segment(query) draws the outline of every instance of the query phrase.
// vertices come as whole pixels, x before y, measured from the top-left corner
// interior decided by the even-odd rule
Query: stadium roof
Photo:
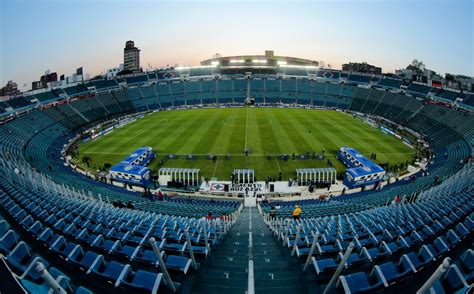
[[[226,67],[230,66],[235,67],[262,66],[277,66],[275,65],[284,66],[311,66],[318,67],[319,65],[318,61],[307,59],[294,57],[284,56],[275,56],[273,51],[267,50],[264,55],[243,55],[231,56],[217,57],[201,61],[201,65],[218,65],[222,67]]]

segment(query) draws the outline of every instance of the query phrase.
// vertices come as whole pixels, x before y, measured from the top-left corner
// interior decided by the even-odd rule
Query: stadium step
[[[242,212],[237,221],[225,240],[216,250],[212,252],[206,267],[200,274],[191,293],[200,293],[242,293],[246,291],[248,282],[249,232],[252,231],[252,256],[254,264],[254,285],[257,293],[312,293],[319,286],[301,270],[301,266],[296,257],[290,256],[288,249],[283,247],[272,235],[256,208],[250,210],[246,208]],[[252,224],[251,229],[249,225],[251,215]]]
[[[252,219],[253,223],[253,253],[255,286],[256,293],[269,293],[273,294],[280,293],[317,293],[318,285],[310,280],[302,270],[300,264],[295,257],[290,256],[289,251],[285,248],[274,238],[269,229],[264,222],[262,216],[255,210],[257,217]]]
[[[243,293],[247,290],[248,270],[248,240],[249,242],[248,231],[249,223],[248,210],[244,209],[222,244],[211,253],[207,267],[199,274],[199,278],[190,292],[195,293],[224,293],[228,294],[235,293]]]

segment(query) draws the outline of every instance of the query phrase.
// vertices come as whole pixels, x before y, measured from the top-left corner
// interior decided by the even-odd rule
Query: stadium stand
[[[252,256],[254,262],[256,292],[320,292],[330,285],[335,292],[348,293],[382,290],[415,292],[422,287],[444,259],[449,258],[446,272],[428,286],[441,294],[463,291],[472,285],[472,237],[474,226],[474,177],[472,164],[463,164],[473,154],[474,120],[471,114],[401,94],[338,83],[340,77],[356,83],[371,83],[397,89],[400,81],[384,78],[373,81],[370,77],[319,71],[316,80],[308,78],[283,78],[271,75],[254,76],[250,81],[238,75],[209,80],[209,70],[203,70],[190,80],[160,80],[154,85],[147,84],[152,79],[163,78],[163,73],[154,73],[122,80],[92,81],[86,84],[0,102],[0,113],[10,106],[16,110],[26,108],[30,112],[0,125],[0,175],[0,245],[2,281],[31,293],[46,293],[52,286],[43,277],[46,271],[67,293],[83,293],[119,291],[168,292],[177,287],[183,293],[229,291],[242,292],[247,290],[248,272],[247,229],[251,221],[254,227]],[[179,196],[161,201],[153,201],[123,189],[95,181],[64,166],[61,149],[75,135],[98,122],[135,112],[202,104],[233,103],[240,105],[247,97],[247,87],[258,105],[280,103],[343,109],[380,116],[403,125],[428,137],[435,156],[428,165],[430,174],[412,181],[401,181],[377,191],[372,190],[323,200],[318,199],[279,201],[261,205],[258,209],[243,209],[240,201],[197,199]],[[429,92],[454,102],[459,94],[410,83],[406,92],[425,98]],[[48,109],[34,109],[30,101],[36,98],[40,103],[58,100],[61,93],[82,99],[67,99]],[[301,219],[290,219],[295,203],[303,208]],[[133,202],[134,209],[113,207],[113,201]],[[463,104],[472,106],[472,94],[460,94]],[[271,206],[280,206],[277,217],[273,220],[268,215]],[[330,280],[340,263],[343,267],[337,280]],[[202,219],[209,213],[227,218]],[[391,203],[396,195],[402,198],[401,204]],[[442,179],[442,184],[433,185],[436,175]],[[124,82],[134,86],[119,88],[118,84]],[[161,253],[155,255],[154,244]],[[93,84],[96,91],[86,89]],[[172,280],[167,280],[164,268]]]
[[[378,85],[384,87],[389,88],[393,88],[398,89],[402,85],[402,81],[401,80],[397,80],[388,78],[382,78],[378,83]]]

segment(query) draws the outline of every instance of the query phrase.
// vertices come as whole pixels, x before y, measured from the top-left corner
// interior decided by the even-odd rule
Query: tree
[[[411,63],[411,65],[417,68],[418,70],[423,71],[424,71],[425,67],[425,63],[424,65],[423,61],[416,59],[414,59]]]

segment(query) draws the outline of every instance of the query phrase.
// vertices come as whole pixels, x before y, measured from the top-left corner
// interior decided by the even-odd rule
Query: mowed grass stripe
[[[316,121],[315,117],[303,116],[297,116],[296,113],[294,117],[296,121],[299,121],[303,125],[311,125],[312,129],[312,134],[315,140],[319,142],[318,144],[320,148],[315,150],[316,152],[320,152],[323,150],[326,152],[330,152],[334,153],[342,146],[339,146],[338,142],[334,141],[334,137],[330,138],[327,131],[320,125],[319,121]]]
[[[287,126],[286,128],[292,138],[297,146],[297,153],[303,153],[316,151],[321,149],[322,146],[315,137],[313,131],[311,124],[304,124],[294,116],[296,112],[292,110],[287,112],[282,112],[282,116],[285,121],[291,121],[291,124],[286,124]],[[304,116],[304,114],[300,114],[299,116]]]
[[[272,123],[269,118],[271,111],[270,109],[265,109],[265,111],[260,113],[261,115],[262,121],[267,122],[264,124],[259,124],[259,132],[261,137],[262,145],[261,154],[280,154],[282,149],[281,145],[280,140],[278,140],[273,127],[272,128]],[[259,152],[254,152],[257,153]]]
[[[248,108],[248,125],[246,129],[247,135],[247,146],[252,148],[254,153],[258,154],[263,153],[263,149],[262,134],[260,131],[260,127],[265,127],[266,123],[264,120],[265,118],[262,119],[261,114],[253,108]]]
[[[281,116],[277,110],[278,109],[269,109],[269,111],[264,113],[268,116],[265,117],[270,120],[271,124],[270,124],[272,128],[274,133],[277,134],[275,139],[278,145],[278,150],[272,153],[291,153],[296,152],[297,149],[294,143],[291,139],[286,131],[280,121],[281,120]],[[284,123],[287,124],[287,122]]]
[[[227,138],[229,137],[229,133],[231,133],[232,128],[225,124],[225,121],[229,114],[229,113],[225,111],[221,111],[220,114],[218,124],[218,132],[217,130],[216,135],[212,140],[212,145],[210,149],[210,153],[215,154],[224,154],[229,153],[229,146],[232,142]]]
[[[207,120],[206,114],[203,112],[199,112],[183,111],[183,112],[187,119],[186,118],[185,122],[173,129],[169,129],[167,138],[162,140],[160,149],[165,153],[173,153],[177,151],[177,148],[181,147],[189,138],[190,135],[196,130],[196,126],[198,126]]]
[[[208,119],[206,123],[202,124],[196,132],[194,132],[192,136],[196,139],[186,143],[187,146],[188,144],[190,149],[195,153],[209,153],[216,137],[222,125],[221,121],[224,116],[222,112],[217,112],[213,111],[208,113]]]
[[[223,124],[229,128],[228,136],[227,137],[228,153],[233,154],[244,154],[245,136],[245,125],[239,125],[239,117],[243,116],[246,109],[236,109],[232,112],[227,110],[227,116]]]

